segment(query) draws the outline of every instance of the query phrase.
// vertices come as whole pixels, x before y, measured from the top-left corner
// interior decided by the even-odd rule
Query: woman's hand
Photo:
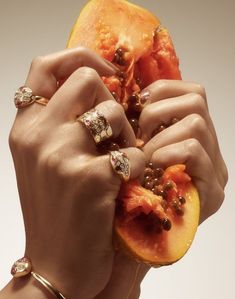
[[[26,248],[25,255],[31,259],[34,270],[46,278],[69,298],[92,298],[104,288],[110,278],[112,270],[114,254],[112,242],[113,222],[115,202],[121,183],[120,179],[111,167],[108,155],[99,155],[93,139],[87,128],[81,123],[76,121],[77,117],[95,107],[99,112],[103,114],[111,125],[114,137],[121,137],[127,140],[126,148],[122,150],[129,157],[131,168],[131,178],[136,178],[142,173],[145,166],[145,160],[143,152],[135,148],[135,136],[126,118],[123,108],[116,103],[100,78],[101,75],[113,75],[116,71],[114,67],[104,60],[86,49],[81,48],[65,51],[37,59],[33,62],[25,85],[31,88],[36,95],[42,96],[50,100],[46,107],[35,103],[18,111],[15,122],[10,135],[9,141],[14,161],[26,232]],[[58,89],[58,83],[66,79],[65,83]]]
[[[208,109],[205,90],[201,85],[189,82],[169,80],[160,80],[148,87],[141,93],[152,103],[145,107],[141,114],[139,123],[145,145],[143,149],[147,160],[153,162],[155,166],[164,167],[180,163],[186,164],[186,170],[193,180],[199,192],[201,204],[201,222],[217,211],[223,202],[224,194],[224,190],[227,180],[227,170],[220,151],[216,134]]]
[[[198,84],[180,81],[166,80],[159,80],[151,85],[142,92],[143,99],[150,103],[143,110],[140,116],[139,124],[142,133],[141,138],[145,143],[143,149],[147,161],[152,161],[156,167],[165,167],[179,163],[183,163],[187,166],[187,171],[192,177],[200,195],[201,203],[201,222],[217,211],[223,201],[224,195],[224,190],[227,180],[227,170],[220,152],[215,130],[209,114],[204,88]],[[135,261],[119,253],[116,257],[111,278],[109,283],[97,299],[117,299],[122,298],[135,299],[139,298],[140,290],[140,284],[149,269],[148,265],[139,264]]]

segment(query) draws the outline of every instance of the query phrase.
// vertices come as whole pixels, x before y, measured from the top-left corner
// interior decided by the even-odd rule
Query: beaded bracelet
[[[33,271],[32,270],[32,265],[30,259],[26,257],[23,257],[15,262],[12,267],[11,272],[12,276],[16,278],[22,277],[30,274],[44,287],[52,294],[57,298],[60,299],[66,299],[52,284],[39,274]]]

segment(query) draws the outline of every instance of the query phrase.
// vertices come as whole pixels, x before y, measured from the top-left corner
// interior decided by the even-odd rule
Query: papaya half
[[[104,82],[117,101],[122,104],[128,119],[138,135],[138,118],[143,108],[146,103],[141,102],[139,95],[140,91],[153,82],[160,79],[173,79],[180,80],[181,76],[178,59],[171,38],[167,29],[161,25],[159,20],[148,11],[125,0],[90,0],[82,11],[73,28],[68,43],[67,48],[82,46],[89,48],[117,66],[120,70],[119,75],[102,78]],[[172,264],[181,258],[189,248],[195,235],[199,220],[199,214],[200,206],[198,193],[190,177],[185,171],[185,165],[174,165],[164,170],[159,168],[155,169],[150,162],[144,173],[144,182],[134,181],[123,183],[118,197],[116,201],[116,208],[114,224],[114,229],[118,246],[137,259],[153,266]]]

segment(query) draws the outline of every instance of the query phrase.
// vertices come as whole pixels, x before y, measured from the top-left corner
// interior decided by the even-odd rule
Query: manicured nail
[[[142,92],[141,90],[140,97],[140,103],[142,106],[146,106],[146,105],[151,103],[150,92],[149,90],[143,90]]]

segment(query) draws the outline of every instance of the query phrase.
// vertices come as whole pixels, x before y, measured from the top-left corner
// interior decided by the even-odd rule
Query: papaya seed
[[[161,178],[163,176],[164,172],[165,171],[161,168],[157,168],[155,169],[154,170],[154,176],[157,178]]]
[[[159,186],[161,183],[161,179],[157,178],[154,178],[153,181],[154,186]]]
[[[167,181],[164,185],[163,187],[164,191],[168,191],[173,189],[173,187],[174,187],[172,182],[171,181]]]
[[[145,178],[147,176],[153,177],[154,175],[153,169],[149,167],[148,167],[144,170],[144,174]]]
[[[122,48],[118,48],[116,51],[116,52],[119,56],[123,56],[124,52]]]
[[[175,209],[176,214],[179,216],[183,216],[184,214],[184,212],[182,208],[180,207],[179,207]]]
[[[146,189],[151,190],[153,189],[153,182],[150,180],[146,182],[144,186]]]
[[[185,198],[182,196],[178,196],[178,199],[181,205],[184,205],[186,202]]]
[[[136,135],[137,135],[139,127],[138,120],[134,118],[130,118],[132,119],[129,119],[129,123],[130,123],[135,134]]]
[[[162,220],[162,226],[165,231],[169,231],[171,229],[172,225],[171,221],[167,218],[166,218]]]

